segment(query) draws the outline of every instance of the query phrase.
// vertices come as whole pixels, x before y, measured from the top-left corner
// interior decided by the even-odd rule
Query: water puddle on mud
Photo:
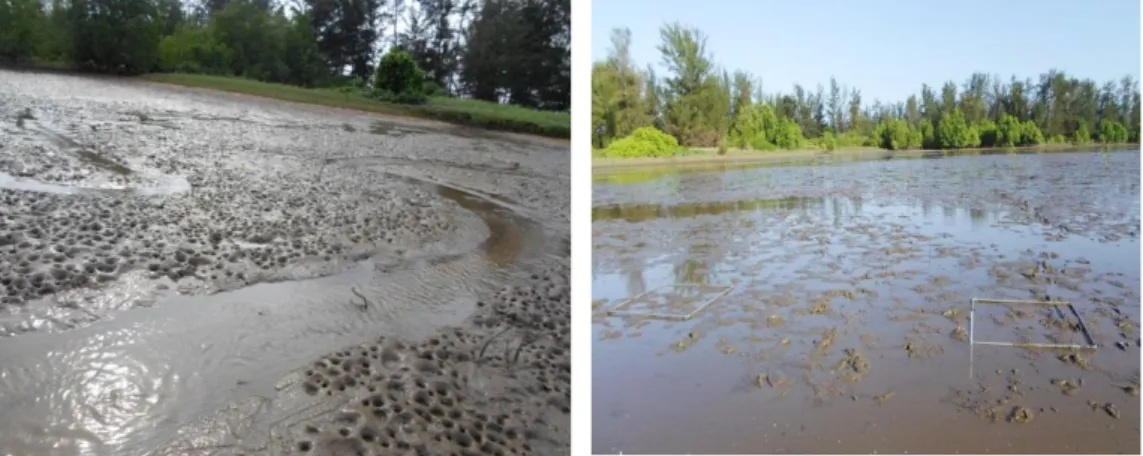
[[[448,253],[446,258],[406,253],[395,261],[384,252],[343,273],[310,280],[264,283],[210,296],[167,296],[153,306],[116,313],[113,317],[60,333],[30,333],[4,339],[0,346],[0,410],[21,410],[0,420],[0,454],[147,454],[157,445],[173,440],[184,426],[250,396],[274,397],[276,383],[294,370],[326,354],[381,335],[417,340],[444,326],[461,324],[476,307],[478,295],[498,285],[497,277],[513,265],[517,257],[542,247],[536,225],[508,214],[494,204],[456,188],[439,186],[436,193],[457,203],[484,222],[491,235],[466,253]],[[401,267],[380,267],[387,262]]]
[[[652,179],[596,181],[593,215],[593,451],[611,453],[1064,452],[1138,452],[1140,286],[1137,189],[1138,151],[1104,157],[1094,154],[858,162],[832,167],[761,167],[712,172],[663,174]],[[976,346],[970,358],[968,313],[971,298],[1046,299],[1071,301],[1101,347],[1093,352]],[[1011,305],[977,309],[975,331],[980,340],[1079,344],[1083,339],[1074,318],[1037,307]],[[644,316],[607,316],[605,311],[632,297],[673,283],[733,287],[688,321],[676,322]]]
[[[49,128],[38,125],[27,125],[25,128],[35,132],[43,137],[62,151],[76,155],[79,159],[96,167],[117,175],[126,176],[134,173],[131,169],[124,165],[113,160],[107,158],[85,147],[81,144],[72,139]]]
[[[127,192],[147,196],[165,196],[183,193],[191,190],[191,185],[184,176],[160,175],[152,176],[150,185],[130,185],[118,184],[104,181],[86,182],[83,186],[62,184],[41,181],[33,178],[18,177],[0,171],[0,188],[13,190],[67,195]]]
[[[480,245],[485,256],[491,263],[501,266],[507,265],[515,261],[522,249],[527,235],[522,228],[530,223],[524,219],[487,200],[452,187],[437,185],[437,193],[443,197],[453,201],[462,207],[479,215],[484,221],[490,232],[489,237]]]

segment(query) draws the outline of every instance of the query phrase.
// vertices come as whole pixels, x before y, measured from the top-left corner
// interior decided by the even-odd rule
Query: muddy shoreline
[[[957,156],[928,160],[855,161],[821,166],[763,166],[699,172],[669,172],[634,180],[598,180],[593,191],[593,450],[597,452],[748,453],[926,452],[1047,453],[1137,452],[1139,448],[1139,153],[1119,152]],[[969,346],[969,303],[972,298],[1072,301],[1100,348],[1095,351]],[[1082,343],[1080,324],[1066,308],[1003,306],[978,307],[974,339],[1018,343]],[[648,291],[626,308],[676,316],[699,310],[691,320],[673,321],[637,316],[608,316],[608,310]],[[673,289],[672,284],[704,284],[707,289],[693,292]]]
[[[840,160],[855,161],[877,159],[887,160],[895,158],[932,158],[952,156],[1009,154],[1063,153],[1081,151],[1091,151],[1093,146],[1055,145],[1005,148],[984,148],[949,150],[933,150],[925,149],[893,151],[873,148],[848,148],[832,151],[810,150],[799,150],[768,152],[739,152],[722,155],[707,153],[677,157],[612,159],[593,157],[592,163],[593,173],[598,176],[604,176],[608,174],[628,172],[644,169],[656,169],[675,166],[704,167],[762,164],[801,164],[806,162],[822,160]],[[1139,144],[1112,144],[1104,146],[1098,146],[1101,150],[1112,151],[1131,149],[1138,150]]]
[[[0,405],[21,415],[0,417],[0,452],[19,454],[277,454],[281,453],[511,451],[521,454],[567,454],[569,402],[567,252],[567,150],[496,135],[456,135],[452,129],[330,109],[133,82],[42,73],[6,72],[0,82],[0,195],[6,202],[0,221],[2,236],[0,335]]]

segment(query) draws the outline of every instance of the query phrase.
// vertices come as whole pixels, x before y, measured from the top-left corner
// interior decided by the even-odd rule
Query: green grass
[[[570,138],[570,114],[565,112],[552,112],[535,110],[511,105],[503,105],[484,101],[437,97],[422,105],[408,105],[378,101],[356,94],[347,94],[334,89],[312,89],[287,85],[261,82],[242,78],[173,73],[152,73],[140,77],[150,81],[240,93],[287,101],[366,111],[378,113],[419,117],[486,129],[523,133],[562,139]]]

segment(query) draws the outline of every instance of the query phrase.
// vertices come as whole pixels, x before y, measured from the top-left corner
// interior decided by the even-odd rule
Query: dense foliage
[[[393,50],[381,58],[374,76],[373,89],[379,98],[387,100],[411,103],[422,101],[426,98],[424,87],[425,79],[425,73],[418,66],[409,53],[399,50]]]
[[[304,86],[341,86],[352,80],[376,81],[387,77],[374,74],[382,54],[399,49],[419,69],[425,82],[414,88],[382,89],[381,97],[423,99],[425,94],[462,96],[547,110],[566,111],[570,105],[570,0],[202,0],[0,0],[0,62],[18,63],[41,62],[64,64],[100,72],[130,74],[153,72],[184,72],[243,77],[262,81]]]
[[[682,148],[674,137],[664,133],[653,127],[641,127],[628,136],[613,142],[603,151],[603,156],[616,158],[645,157],[663,157],[675,155]]]
[[[961,85],[948,81],[938,91],[924,84],[919,95],[898,103],[866,102],[858,89],[846,89],[831,77],[828,90],[819,85],[812,91],[796,84],[790,93],[762,93],[761,82],[745,72],[730,74],[717,68],[702,31],[677,24],[666,24],[660,31],[659,53],[669,74],[658,76],[649,68],[641,71],[629,55],[632,36],[626,28],[613,31],[610,55],[594,65],[592,84],[592,118],[594,147],[602,149],[642,127],[653,126],[675,137],[684,148],[712,147],[763,150],[817,147],[832,150],[840,147],[871,146],[894,150],[1029,146],[1048,143],[1138,143],[1140,139],[1140,85],[1129,76],[1100,85],[1052,70],[1033,80],[1005,79],[977,72]]]

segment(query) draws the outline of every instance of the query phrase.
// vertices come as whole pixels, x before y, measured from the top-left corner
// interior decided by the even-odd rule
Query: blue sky
[[[902,101],[910,94],[919,93],[922,82],[937,87],[951,79],[960,86],[974,71],[1032,79],[1052,68],[1101,83],[1130,74],[1138,81],[1140,74],[1140,3],[1136,0],[959,0],[952,2],[921,0],[599,0],[592,1],[592,61],[603,60],[609,52],[611,29],[624,26],[632,30],[632,56],[641,68],[651,63],[663,75],[658,47],[660,26],[675,21],[705,31],[715,63],[730,71],[745,70],[762,79],[765,92],[790,92],[795,82],[812,91],[820,82],[827,89],[831,74],[842,85],[861,89],[864,101]]]

